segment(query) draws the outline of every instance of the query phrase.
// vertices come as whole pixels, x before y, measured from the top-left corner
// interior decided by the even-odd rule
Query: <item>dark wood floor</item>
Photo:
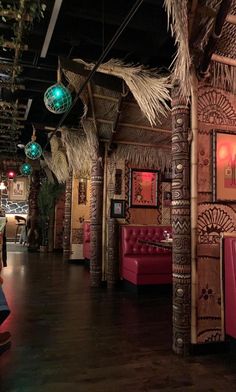
[[[3,271],[5,293],[12,311],[11,315],[2,327],[12,332],[12,347],[0,356],[1,392],[66,392],[75,391],[81,392],[194,391],[236,391],[236,355],[232,353],[183,358],[174,355],[171,350],[171,295],[167,293],[152,292],[136,294],[123,289],[112,291],[104,289],[89,289],[89,273],[83,266],[65,264],[59,255],[30,254],[22,252],[8,252],[8,267]]]

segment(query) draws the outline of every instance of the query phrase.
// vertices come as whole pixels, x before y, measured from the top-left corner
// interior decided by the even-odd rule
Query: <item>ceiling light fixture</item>
[[[62,3],[63,0],[55,0],[54,5],[51,16],[47,31],[43,45],[40,56],[41,58],[45,58],[47,54],[48,49],[51,41],[52,36],[57,20],[58,16]]]
[[[57,83],[49,87],[46,91],[44,95],[44,101],[46,108],[50,111],[55,114],[60,114],[65,112],[69,109],[72,104],[72,98],[70,90],[62,84],[61,79],[60,64],[58,64],[57,79]]]
[[[31,138],[31,142],[28,143],[25,147],[25,153],[28,158],[34,160],[38,159],[42,154],[42,149],[40,145],[36,142],[36,131],[34,127],[33,128],[33,133]]]
[[[29,175],[32,174],[33,170],[32,166],[28,163],[26,162],[22,164],[20,168],[20,170],[21,174],[25,175]]]

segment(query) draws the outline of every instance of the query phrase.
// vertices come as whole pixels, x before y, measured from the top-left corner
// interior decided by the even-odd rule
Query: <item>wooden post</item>
[[[119,279],[119,264],[118,253],[119,235],[118,230],[119,232],[119,226],[117,220],[113,218],[109,218],[111,219],[108,219],[108,263],[107,280],[107,284],[108,288],[111,288],[115,286]]]
[[[33,170],[33,172],[30,179],[30,183],[29,200],[28,198],[29,206],[29,213],[27,225],[28,227],[28,251],[29,251],[33,252],[38,250],[39,245],[39,232],[38,228],[39,222],[38,223],[39,215],[38,200],[38,196],[40,188],[40,174],[39,170]]]
[[[101,285],[102,277],[102,232],[103,210],[103,183],[104,177],[103,162],[103,158],[104,154],[101,148],[99,148],[96,159],[95,160],[95,156],[92,161],[91,178],[91,193],[90,216],[90,231],[91,239],[90,243],[91,249],[90,265],[91,283],[91,287],[98,287]]]
[[[186,100],[180,99],[178,88],[173,88],[172,97],[172,193],[172,216],[173,238],[173,350],[178,354],[187,354],[189,350],[191,333],[191,239],[190,216],[190,151],[188,138],[189,136],[189,109]]]
[[[71,240],[70,242],[71,236],[71,217],[72,189],[73,175],[71,172],[66,182],[65,198],[65,202],[64,223],[63,244],[63,256],[65,260],[68,260],[70,256],[71,252]]]
[[[193,71],[191,77],[192,78],[191,89],[191,129],[192,133],[191,152],[191,279],[191,343],[196,345],[197,341],[197,311],[196,306],[197,284],[198,286],[197,277],[197,272],[196,268],[197,264],[197,223],[198,201],[197,177],[198,171],[198,105],[198,81],[196,76]]]

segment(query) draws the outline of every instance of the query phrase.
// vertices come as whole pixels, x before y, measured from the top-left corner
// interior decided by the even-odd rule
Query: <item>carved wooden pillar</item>
[[[186,354],[189,350],[191,335],[191,238],[190,215],[190,146],[188,140],[189,132],[189,110],[187,102],[179,98],[178,92],[174,87],[172,97],[172,172],[173,176],[172,183],[172,216],[173,238],[173,350],[178,354]]]
[[[92,160],[91,179],[91,193],[90,216],[90,234],[91,238],[90,243],[91,249],[90,264],[91,286],[94,287],[98,287],[101,285],[102,277],[102,229],[103,207],[103,181],[104,177],[103,162],[103,153],[99,152],[96,158]]]
[[[117,220],[113,218],[109,218],[111,219],[108,219],[108,261],[107,280],[107,284],[108,288],[112,288],[118,282],[119,278],[119,260],[118,256],[119,238],[119,226]]]
[[[70,241],[71,237],[71,215],[72,191],[73,175],[71,172],[66,182],[65,199],[64,223],[63,242],[63,256],[65,260],[68,260],[70,256],[71,250],[71,245]]]
[[[40,174],[39,170],[33,170],[33,172],[30,179],[30,185],[29,196],[28,200],[29,206],[28,220],[27,224],[28,228],[28,251],[37,251],[37,250],[39,246],[39,231],[38,227],[39,223],[38,219],[39,219],[38,196],[40,188]]]

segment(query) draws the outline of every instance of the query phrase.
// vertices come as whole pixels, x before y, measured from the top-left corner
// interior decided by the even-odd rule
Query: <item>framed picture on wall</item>
[[[111,199],[111,218],[125,218],[125,200],[113,199]]]
[[[158,183],[159,171],[157,170],[130,169],[129,195],[129,203],[131,208],[158,208]]]
[[[227,131],[215,130],[213,133],[213,201],[230,201],[235,202],[236,198],[236,133],[231,132]]]
[[[25,177],[17,177],[13,180],[10,180],[9,183],[9,200],[12,201],[26,201],[27,199],[27,193],[28,179]]]
[[[163,194],[163,206],[166,207],[170,207],[171,205],[172,198],[172,194],[171,191],[164,191]]]

